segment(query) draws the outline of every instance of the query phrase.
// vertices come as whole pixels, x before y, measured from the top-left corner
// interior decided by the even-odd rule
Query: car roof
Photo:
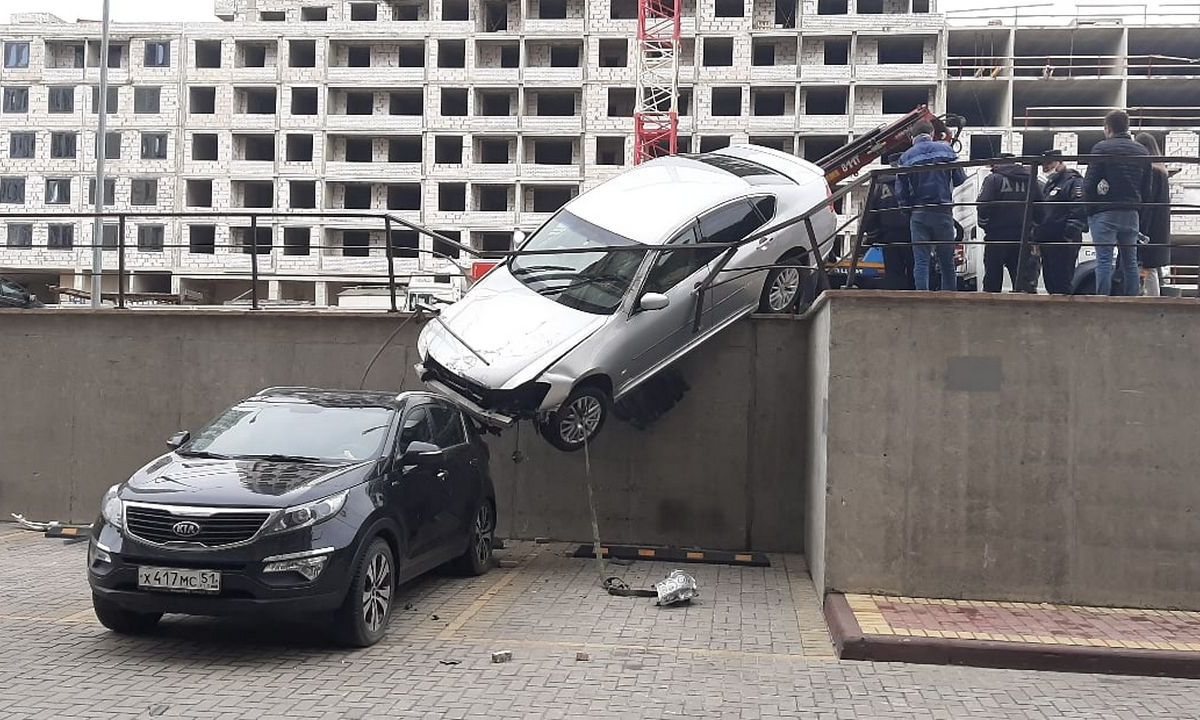
[[[400,393],[376,391],[356,391],[302,387],[272,387],[261,390],[245,402],[279,402],[311,404],[326,407],[371,407],[398,410],[408,401],[420,398],[446,400],[432,393],[417,391]]]
[[[760,182],[752,182],[726,169],[685,156],[674,156],[656,159],[628,170],[575,199],[565,209],[585,220],[640,243],[656,245],[665,243],[674,231],[688,220],[728,201],[749,195],[754,191],[770,191]],[[778,187],[795,187],[794,181],[780,174]]]

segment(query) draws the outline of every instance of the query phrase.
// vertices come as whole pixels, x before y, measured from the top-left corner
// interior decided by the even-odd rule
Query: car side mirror
[[[513,246],[516,247],[523,243],[527,239],[527,234],[522,230],[518,229],[513,232],[512,240],[513,238]]]
[[[647,292],[639,299],[639,309],[649,311],[660,310],[669,306],[670,302],[669,297],[660,293]]]
[[[189,431],[180,431],[170,436],[167,441],[167,444],[172,450],[177,449],[189,441],[191,436]]]
[[[442,464],[444,457],[443,451],[435,445],[420,441],[412,441],[402,454],[399,461],[400,466],[416,466],[427,467]]]

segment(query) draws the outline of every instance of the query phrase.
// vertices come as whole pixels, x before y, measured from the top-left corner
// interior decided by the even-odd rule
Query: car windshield
[[[574,250],[574,252],[549,252],[515,257],[510,263],[510,272],[529,288],[557,302],[582,311],[597,314],[612,314],[616,310],[629,287],[646,253],[645,246],[586,221],[564,210],[549,220],[521,249],[544,251]],[[620,246],[632,250],[599,250],[587,252],[581,250]]]
[[[371,459],[380,453],[394,410],[383,407],[331,407],[299,402],[241,403],[222,414],[178,451],[182,455],[305,462],[347,462]]]

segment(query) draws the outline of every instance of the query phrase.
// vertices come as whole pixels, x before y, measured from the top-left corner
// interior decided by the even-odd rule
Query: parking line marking
[[[436,640],[449,640],[468,622],[481,610],[505,587],[514,581],[521,573],[517,572],[521,565],[533,560],[540,552],[535,550],[520,560],[517,567],[509,569],[501,578],[486,589],[481,595],[459,614],[436,636]]]
[[[839,662],[835,655],[812,656],[803,654],[730,650],[673,646],[668,649],[644,645],[633,644],[599,643],[584,639],[573,641],[536,640],[504,638],[470,637],[455,639],[461,642],[481,645],[489,647],[507,645],[522,647],[550,649],[566,649],[573,652],[582,650],[637,651],[648,654],[668,655],[678,653],[702,657],[744,659],[766,659],[808,663],[817,662]]]

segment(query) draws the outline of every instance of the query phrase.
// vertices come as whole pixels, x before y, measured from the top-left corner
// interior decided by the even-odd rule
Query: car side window
[[[465,431],[462,419],[458,410],[439,404],[427,406],[431,417],[435,444],[442,448],[449,448],[466,442]]]
[[[646,279],[643,292],[664,293],[674,287],[680,282],[705,266],[721,253],[721,248],[673,251],[665,250],[659,252]],[[667,245],[674,246],[682,246],[699,244],[700,240],[693,223]]]
[[[751,202],[764,222],[769,221],[774,217],[776,210],[777,202],[775,197],[769,195],[751,199]]]
[[[700,218],[699,225],[705,243],[735,243],[745,238],[765,223],[751,203],[744,201],[737,201],[719,208]]]
[[[435,443],[429,416],[426,406],[420,406],[408,411],[404,418],[397,444],[397,455],[401,454],[406,451],[410,443],[417,441],[431,443]]]

